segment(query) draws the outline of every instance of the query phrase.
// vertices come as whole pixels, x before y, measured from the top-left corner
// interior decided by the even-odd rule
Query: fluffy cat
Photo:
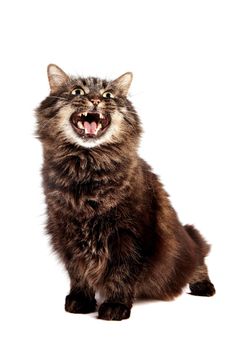
[[[129,318],[134,298],[141,297],[169,300],[179,295],[188,283],[192,295],[211,296],[216,292],[209,278],[204,259],[209,251],[209,246],[193,226],[181,224],[158,178],[151,170],[148,164],[138,156],[137,151],[141,130],[139,118],[127,95],[132,79],[132,73],[127,73],[112,81],[107,81],[92,77],[84,78],[68,76],[57,65],[48,65],[48,75],[51,93],[37,108],[37,134],[43,146],[44,161],[42,171],[48,218],[47,229],[53,247],[65,265],[70,278],[70,292],[65,301],[65,310],[72,313],[90,313],[95,311],[97,307],[95,296],[96,291],[100,292],[104,300],[98,309],[98,318],[106,320],[120,320]]]

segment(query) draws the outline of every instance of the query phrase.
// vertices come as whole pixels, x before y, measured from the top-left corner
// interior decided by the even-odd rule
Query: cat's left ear
[[[120,77],[113,81],[111,85],[113,85],[123,96],[127,96],[131,83],[133,78],[133,74],[130,72],[128,72],[124,74],[120,76]]]
[[[69,78],[63,70],[56,65],[54,64],[49,64],[47,70],[49,83],[51,92],[53,93],[57,91],[61,86],[66,84],[69,80]]]

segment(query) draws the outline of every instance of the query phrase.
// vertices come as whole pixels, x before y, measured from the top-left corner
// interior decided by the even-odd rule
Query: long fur
[[[66,84],[59,87],[55,97],[53,93],[45,99],[37,109],[37,117],[38,123],[37,134],[43,145],[44,157],[42,175],[48,215],[47,230],[53,247],[65,265],[71,279],[71,290],[66,299],[66,310],[70,312],[92,312],[96,309],[95,292],[100,291],[104,298],[104,302],[99,309],[99,317],[105,319],[121,319],[129,317],[132,304],[135,297],[149,297],[166,300],[172,299],[181,293],[183,289],[192,279],[199,267],[204,264],[204,259],[210,248],[200,234],[193,226],[181,224],[158,177],[154,174],[148,164],[138,156],[137,150],[141,132],[140,122],[135,110],[127,97],[119,94],[115,85],[116,98],[112,101],[102,101],[102,110],[113,117],[119,115],[119,128],[103,142],[102,141],[93,147],[84,147],[85,143],[80,142],[68,133],[69,117],[67,110],[84,110],[89,103],[91,93],[105,89],[109,86],[114,90],[114,83],[94,78],[83,79],[70,77]],[[89,95],[82,98],[72,98],[66,95],[74,85],[88,86]]]

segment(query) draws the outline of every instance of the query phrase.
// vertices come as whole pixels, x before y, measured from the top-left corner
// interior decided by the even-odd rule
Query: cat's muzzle
[[[111,120],[109,116],[101,114],[101,113],[94,111],[92,112],[84,112],[80,113],[76,112],[73,113],[70,118],[70,122],[75,132],[80,136],[84,138],[93,138],[101,136],[107,129],[109,127]]]

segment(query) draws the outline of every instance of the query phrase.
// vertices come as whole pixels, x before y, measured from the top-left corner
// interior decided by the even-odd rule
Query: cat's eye
[[[72,95],[79,96],[83,96],[85,93],[83,89],[81,88],[76,88],[72,90],[71,93]]]
[[[104,92],[102,96],[105,98],[114,98],[114,96],[111,92],[107,91],[105,92]]]

